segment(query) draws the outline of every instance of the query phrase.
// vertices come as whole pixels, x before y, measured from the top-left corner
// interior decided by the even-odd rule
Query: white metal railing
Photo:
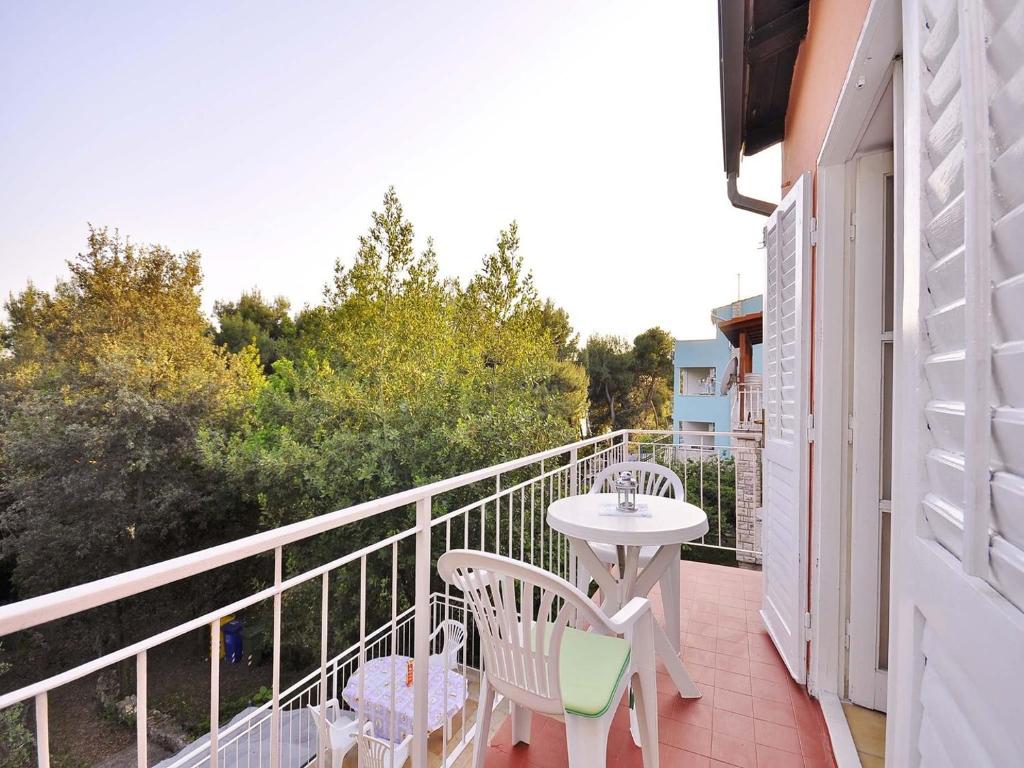
[[[760,481],[762,447],[759,440],[744,432],[696,432],[644,430],[629,432],[628,452],[640,461],[655,461],[670,467],[682,479],[687,501],[701,507],[709,517],[709,531],[702,539],[686,545],[731,552],[747,556],[744,560],[752,562],[761,555],[760,542],[756,532],[756,510],[761,506]]]
[[[316,668],[280,693],[281,742],[289,744],[298,756],[297,762],[304,764],[318,757],[317,733],[309,707],[320,705],[321,668]],[[252,711],[236,716],[230,724],[219,729],[217,748],[219,765],[244,766],[270,764],[263,759],[261,745],[267,743],[271,732],[272,702],[266,702]],[[393,627],[390,621],[365,636],[365,660],[412,655],[414,651],[414,611],[411,607],[397,615]],[[463,599],[435,593],[431,594],[431,625],[438,628],[445,619],[453,619],[467,628],[466,643],[457,668],[465,677],[475,677],[478,670],[473,660],[478,659],[477,638],[472,625],[472,616],[466,612]],[[358,641],[327,661],[325,673],[328,698],[339,702],[342,710],[346,712],[345,701],[338,696],[346,681],[360,666],[360,645]],[[210,751],[208,743],[189,748],[167,763],[166,768],[207,768],[210,764]],[[467,741],[465,719],[460,722],[457,743]]]
[[[753,430],[760,431],[763,423],[763,411],[764,405],[760,379],[737,384],[733,389],[731,397],[731,424],[733,429],[746,431]]]
[[[148,651],[197,630],[210,633],[210,741],[175,760],[172,768],[255,766],[274,768],[292,764],[298,715],[337,696],[350,674],[376,656],[401,654],[413,657],[415,669],[429,669],[429,634],[445,617],[469,624],[460,598],[445,584],[443,592],[431,592],[437,556],[453,547],[467,547],[505,554],[575,580],[576,568],[565,538],[544,524],[545,509],[555,499],[589,490],[593,477],[608,464],[635,457],[671,463],[687,485],[689,501],[700,504],[715,522],[702,545],[719,549],[736,548],[729,535],[729,504],[720,491],[738,452],[724,433],[634,432],[620,430],[429,484],[160,563],[0,608],[0,637],[74,615],[250,558],[273,556],[273,583],[236,601],[70,669],[1,695],[0,709],[34,700],[38,766],[49,767],[50,691],[114,665],[135,659],[138,766],[147,767],[148,723]],[[230,725],[220,723],[220,619],[268,603],[273,617],[270,700]],[[285,594],[303,585],[320,585],[320,666],[284,689],[281,682],[282,600]],[[296,574],[284,574],[284,549],[359,521],[404,512],[406,521],[397,532]],[[367,559],[390,560],[390,620],[374,630],[367,629]],[[427,675],[413,675],[413,767],[427,766]],[[358,617],[358,634],[342,653],[328,655],[329,620],[337,609]],[[442,765],[450,765],[472,740],[474,730],[465,708],[456,734],[445,731],[439,748]],[[403,612],[398,610],[399,587],[411,574],[398,574],[399,546],[415,547],[414,600]],[[358,594],[331,594],[330,576],[341,569],[358,569]],[[299,728],[299,749],[319,762],[314,724],[307,719]],[[461,671],[471,678],[476,672],[475,632],[469,627]],[[697,436],[722,441],[711,446],[696,444]],[[714,462],[718,494],[712,495],[712,466]],[[267,756],[251,746],[268,741]]]

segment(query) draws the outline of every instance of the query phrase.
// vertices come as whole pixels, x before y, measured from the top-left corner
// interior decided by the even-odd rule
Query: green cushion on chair
[[[560,684],[565,711],[576,715],[595,718],[603,715],[613,703],[612,698],[619,683],[628,666],[630,655],[630,644],[624,639],[585,632],[566,627],[564,632],[560,653]]]

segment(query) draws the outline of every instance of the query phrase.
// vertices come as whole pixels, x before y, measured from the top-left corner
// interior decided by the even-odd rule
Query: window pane
[[[882,326],[883,332],[893,332],[894,304],[894,273],[895,251],[894,214],[894,180],[892,175],[886,175],[884,183],[884,233],[883,256],[884,260],[883,291],[883,321]]]
[[[881,429],[881,459],[880,476],[881,482],[880,499],[888,501],[892,498],[891,488],[892,484],[892,408],[893,386],[893,342],[882,342],[882,393],[881,414],[882,418]]]
[[[880,563],[878,635],[878,669],[887,671],[888,665],[890,582],[891,513],[884,510],[881,514],[879,563]]]

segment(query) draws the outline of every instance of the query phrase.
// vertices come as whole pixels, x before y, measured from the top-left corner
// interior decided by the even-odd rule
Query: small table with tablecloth
[[[413,731],[414,704],[413,699],[414,687],[405,685],[408,657],[399,655],[371,659],[350,676],[342,692],[343,699],[357,712],[362,709],[363,718],[373,722],[375,736],[398,743]],[[439,729],[462,708],[467,697],[467,683],[464,676],[445,667],[443,658],[436,656],[430,658],[428,684],[428,732]],[[361,676],[365,671],[365,680],[362,684],[365,707],[360,707]],[[392,720],[396,732],[392,735]]]

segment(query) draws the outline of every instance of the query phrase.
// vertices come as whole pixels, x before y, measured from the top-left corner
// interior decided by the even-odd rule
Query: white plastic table
[[[567,536],[574,554],[599,585],[604,599],[603,609],[612,614],[634,597],[646,597],[673,560],[679,558],[679,546],[704,536],[709,528],[707,516],[699,507],[681,500],[658,496],[637,495],[638,513],[624,513],[616,511],[616,493],[592,493],[567,497],[553,502],[547,510],[547,522],[555,530]],[[661,625],[655,622],[655,649],[682,697],[698,699],[701,695]],[[620,578],[614,577],[590,547],[590,542],[617,546],[619,550]],[[640,549],[652,545],[660,548],[644,569],[640,569]],[[673,630],[679,635],[678,624]]]

